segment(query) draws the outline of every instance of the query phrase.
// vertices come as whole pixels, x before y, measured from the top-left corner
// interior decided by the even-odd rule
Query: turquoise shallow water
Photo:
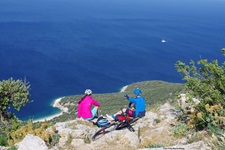
[[[197,60],[204,57],[210,60],[218,59],[221,63],[224,59],[219,50],[225,46],[225,8],[225,1],[221,0],[191,1],[186,0],[182,1],[178,0],[125,0],[117,1],[89,0],[85,1],[77,0],[50,0],[30,1],[26,0],[16,1],[9,0],[5,1],[0,0],[0,80],[7,79],[10,77],[22,79],[26,77],[31,85],[32,102],[28,104],[17,113],[18,117],[24,120],[31,118],[35,119],[53,114],[59,112],[59,110],[51,107],[52,101],[58,97],[76,94],[82,94],[86,88],[91,88],[94,93],[106,93],[119,91],[122,86],[135,82],[149,80],[162,80],[170,82],[182,82],[182,78],[175,70],[174,65],[178,59],[188,63],[190,59]]]

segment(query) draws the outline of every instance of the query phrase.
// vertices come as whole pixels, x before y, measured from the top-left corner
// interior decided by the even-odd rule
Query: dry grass
[[[173,144],[174,142],[174,141],[178,140],[178,138],[173,136],[171,132],[170,133],[171,128],[167,126],[159,125],[162,123],[160,123],[156,126],[161,126],[164,128],[155,129],[145,128],[141,129],[141,137],[147,137],[149,138],[145,138],[141,139],[141,144],[140,142],[139,147],[144,147],[149,146],[155,144],[161,144],[165,146],[169,146]]]
[[[68,124],[68,128],[74,129],[78,124],[80,124],[91,127],[94,127],[93,123],[89,121],[83,120],[76,120],[78,121]]]

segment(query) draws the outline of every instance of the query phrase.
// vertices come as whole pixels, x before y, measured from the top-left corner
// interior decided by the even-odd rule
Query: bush
[[[162,144],[151,144],[151,145],[144,147],[147,148],[161,148],[166,146]]]
[[[60,137],[56,132],[56,130],[54,126],[52,126],[52,131],[47,131],[46,129],[50,126],[46,123],[42,123],[39,128],[35,128],[35,127],[31,122],[26,125],[21,127],[15,131],[9,134],[8,141],[8,145],[14,145],[14,144],[23,140],[27,134],[32,134],[37,136],[44,140],[46,142],[47,146],[51,146],[49,147],[56,145]]]
[[[211,132],[215,132],[220,129],[224,128],[225,124],[224,125],[225,117],[225,103],[224,99],[225,95],[225,61],[220,67],[217,60],[210,62],[209,63],[207,59],[203,59],[198,61],[197,66],[194,61],[190,61],[189,66],[179,60],[176,64],[176,68],[179,73],[183,76],[183,80],[186,81],[185,86],[186,91],[193,97],[199,99],[200,103],[194,106],[195,110],[190,114],[190,119],[188,123],[188,127],[197,129],[198,130],[208,129]],[[225,55],[225,47],[222,50],[223,55]]]
[[[157,117],[155,120],[154,118],[154,122],[157,124],[161,122]]]
[[[188,134],[188,130],[186,124],[180,123],[182,124],[179,124],[175,125],[175,126],[172,130],[173,135],[176,136],[186,136]]]
[[[222,150],[225,149],[225,134],[224,133],[220,133],[222,134],[215,136],[217,135],[212,134],[212,138],[211,139],[208,143],[209,146],[214,150],[214,149],[218,150]]]
[[[7,146],[7,135],[3,133],[1,133],[0,136],[0,146]]]
[[[190,117],[191,117],[189,123],[188,121],[188,126],[192,127],[194,126],[198,129],[207,128],[208,130],[208,131],[216,133],[219,130],[223,128],[224,128],[224,123],[225,119],[224,114],[225,116],[225,111],[223,107],[219,104],[215,104],[211,106],[208,104],[206,104],[203,110],[203,107],[201,111],[196,110],[192,113]]]

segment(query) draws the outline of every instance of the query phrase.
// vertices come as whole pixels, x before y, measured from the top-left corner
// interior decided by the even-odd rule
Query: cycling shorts
[[[94,119],[94,118],[96,115],[98,111],[96,107],[94,107],[91,112],[92,112],[92,117],[91,118],[87,118],[84,120],[90,120]]]

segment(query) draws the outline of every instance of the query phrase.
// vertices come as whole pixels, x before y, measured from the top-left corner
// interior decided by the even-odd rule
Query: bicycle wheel
[[[139,117],[135,117],[137,118],[133,118],[130,122],[130,124],[131,124],[137,121],[138,119],[139,121]]]
[[[134,132],[135,131],[132,126],[132,124],[138,120],[139,120],[139,117],[137,117],[129,121],[127,121],[125,120],[119,123],[116,129],[116,130],[120,130],[124,128],[128,128],[131,132]]]
[[[119,122],[117,127],[116,130],[120,130],[126,127],[127,127],[127,123],[124,119],[124,121]]]
[[[129,131],[134,132],[135,132],[134,128],[130,125],[127,127]]]
[[[131,126],[129,122],[123,121],[125,122],[120,122],[117,127],[116,130],[120,130],[126,128],[130,131],[133,132],[135,131],[132,126]]]
[[[110,132],[111,132],[117,128],[117,123],[112,123],[107,126],[102,128],[95,133],[92,138],[92,141],[94,141],[101,138],[101,137]]]

